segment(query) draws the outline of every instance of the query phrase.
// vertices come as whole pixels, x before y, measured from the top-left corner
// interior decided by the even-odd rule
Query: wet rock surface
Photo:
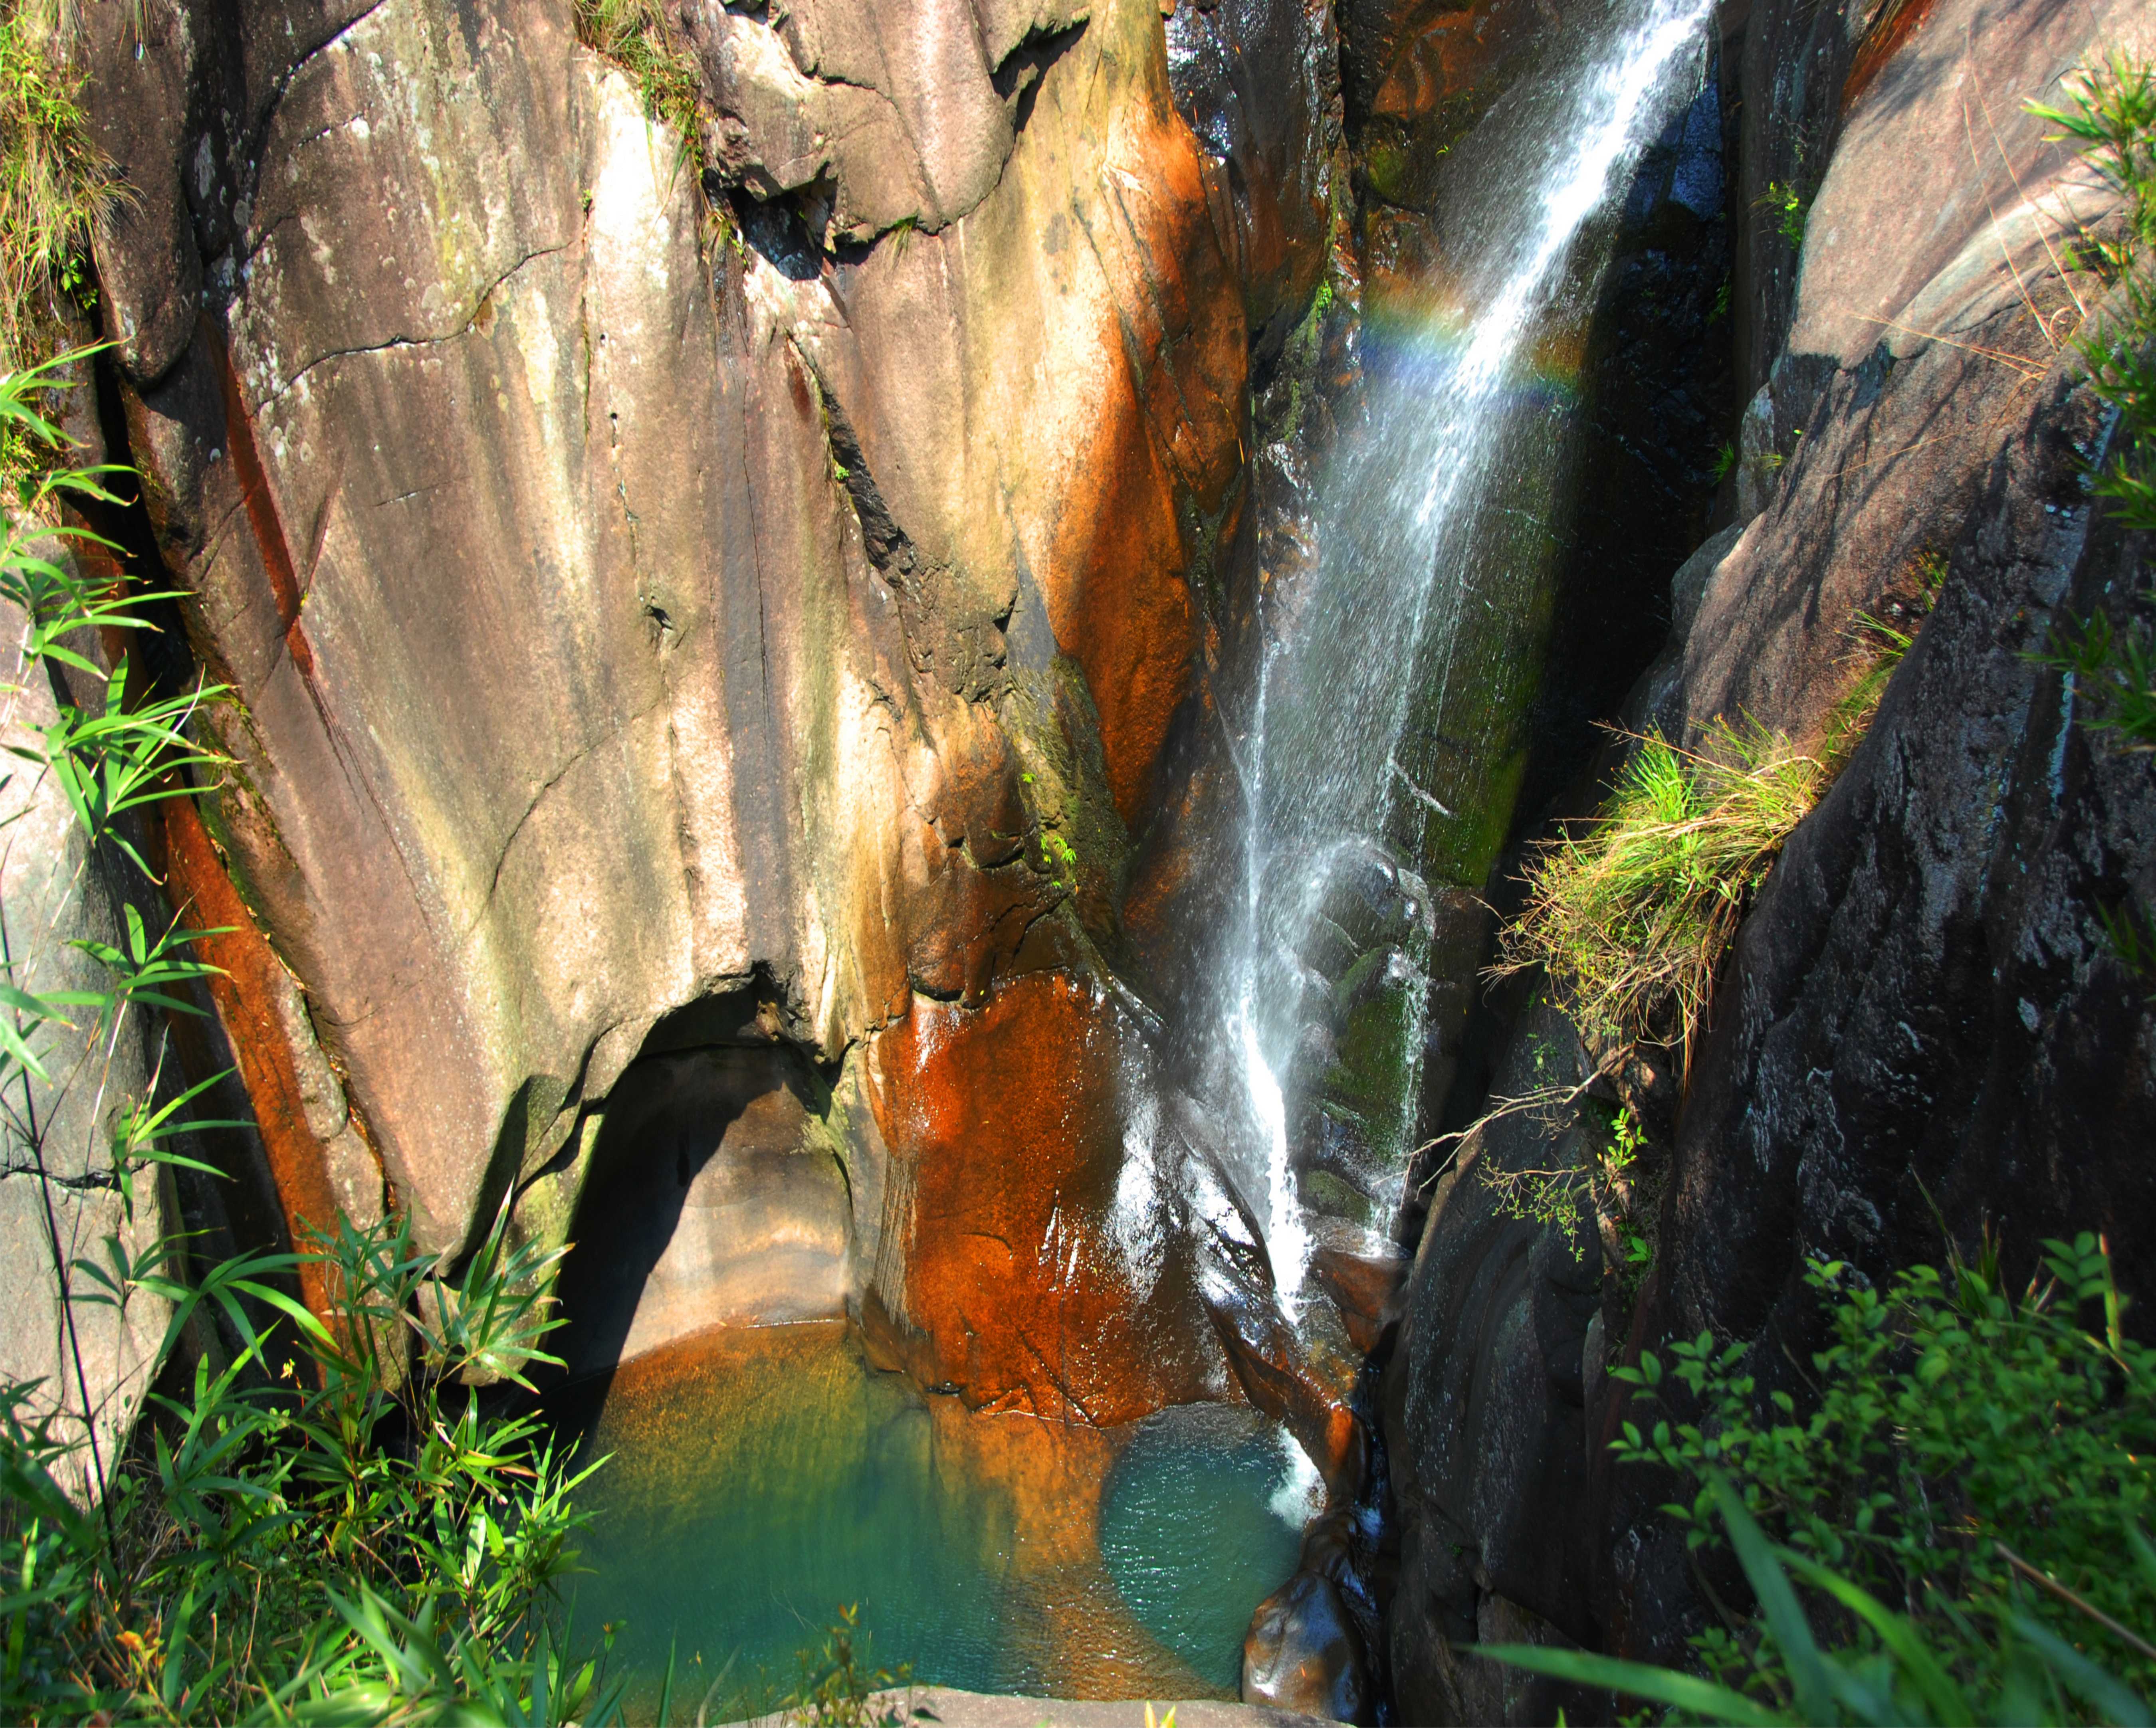
[[[1372,1705],[1360,1640],[1329,1579],[1303,1571],[1258,1608],[1245,1648],[1242,1692],[1245,1701],[1334,1721],[1358,1722],[1368,1720]]]
[[[1242,1398],[1288,1423],[1327,1481],[1296,1572],[1253,1623],[1246,1690],[1341,1719],[1522,1720],[1598,1707],[1474,1660],[1474,1642],[1563,1639],[1666,1656],[1701,1612],[1653,1495],[1601,1462],[1620,1402],[1607,1371],[1666,1331],[1717,1330],[1802,1351],[1804,1256],[1834,1253],[1877,1274],[1938,1251],[1924,1191],[1958,1231],[1998,1216],[2018,1265],[2038,1235],[2110,1224],[2128,1284],[2147,1280],[2148,1019],[2099,925],[2156,892],[2146,771],[2075,723],[2088,700],[2028,658],[2058,616],[2126,611],[2136,561],[2080,483],[2106,432],[2059,346],[2097,285],[2059,274],[2056,241],[2097,194],[2022,105],[2098,46],[2153,46],[2128,0],[1732,6],[1698,90],[1636,177],[1599,310],[1537,360],[1575,486],[1522,496],[1546,582],[1492,610],[1506,673],[1419,710],[1396,833],[1327,860],[1321,913],[1266,984],[1298,1023],[1287,1161],[1317,1238],[1301,1330],[1285,1318],[1254,1188],[1216,1136],[1219,1052],[1176,1035],[1216,983],[1202,942],[1245,888],[1238,762],[1261,650],[1315,567],[1313,486],[1376,328],[1443,297],[1447,193],[1482,116],[1533,76],[1569,12],[1539,0],[916,0],[681,10],[711,110],[706,186],[557,0],[218,0],[125,29],[121,7],[85,14],[90,124],[138,195],[96,239],[110,427],[145,477],[143,575],[180,584],[194,659],[237,692],[213,726],[236,767],[202,823],[176,810],[154,842],[182,895],[230,925],[197,1074],[237,1066],[259,1130],[228,1160],[256,1178],[219,1227],[261,1238],[393,1204],[452,1254],[509,1199],[523,1236],[584,1244],[563,1286],[585,1368],[724,1322],[849,1315],[879,1361],[975,1409],[1111,1423],[1191,1398]],[[1744,928],[1680,1115],[1671,1077],[1642,1079],[1676,1156],[1652,1280],[1634,1289],[1596,1235],[1508,1216],[1488,1178],[1578,1159],[1573,1127],[1514,1118],[1444,1172],[1409,1160],[1490,1092],[1587,1078],[1579,1040],[1531,991],[1479,992],[1512,803],[1580,810],[1592,729],[1670,628],[1623,717],[1690,741],[1736,715],[1805,735],[1847,689],[1858,615],[1918,599],[1943,591],[1855,761],[1794,840]],[[1422,770],[1465,736],[1488,759],[1473,809],[1447,810]],[[15,1250],[33,1224],[13,1166],[0,1185]],[[100,1374],[136,1379],[136,1340],[110,1337]],[[102,1228],[110,1206],[85,1190],[69,1228]]]
[[[115,33],[92,43],[92,121],[144,194],[102,271],[123,342],[117,387],[160,556],[183,587],[196,653],[237,689],[219,735],[240,766],[214,810],[209,869],[229,873],[305,1003],[296,1018],[232,1003],[254,1043],[270,1025],[294,1071],[329,1063],[347,1110],[295,1119],[300,1166],[321,1167],[346,1122],[428,1245],[456,1249],[511,1191],[529,1233],[567,1233],[609,1097],[669,1016],[711,1000],[752,998],[767,1043],[814,1079],[815,1132],[870,1148],[869,1045],[923,1003],[981,1008],[1005,979],[1050,969],[1084,980],[1116,933],[1127,823],[1140,818],[1194,650],[1186,572],[1235,470],[1247,351],[1242,244],[1172,98],[1157,8],[798,8],[786,19],[691,17],[724,119],[749,63],[894,116],[909,146],[815,116],[829,160],[799,178],[774,146],[761,168],[729,156],[746,244],[711,239],[712,215],[626,81],[576,42],[568,7],[391,3],[361,13],[235,5],[144,57]],[[1306,292],[1317,268],[1274,217],[1267,305]],[[1041,1120],[1060,1158],[1121,1161],[1120,1136]]]

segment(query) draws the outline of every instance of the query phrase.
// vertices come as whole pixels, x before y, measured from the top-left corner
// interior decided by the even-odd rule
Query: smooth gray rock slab
[[[908,1722],[932,1719],[949,1728],[1143,1728],[1147,1700],[1076,1701],[1009,1695],[983,1694],[941,1687],[922,1687],[882,1695]],[[1324,1720],[1272,1709],[1215,1700],[1152,1701],[1154,1721],[1163,1722],[1173,1710],[1178,1728],[1297,1728]],[[750,1728],[783,1728],[789,1718],[776,1715],[759,1719]]]

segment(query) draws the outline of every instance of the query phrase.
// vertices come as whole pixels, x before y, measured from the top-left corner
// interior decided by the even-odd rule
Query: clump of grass
[[[1582,829],[1546,845],[1529,872],[1527,906],[1502,935],[1495,977],[1543,967],[1582,1032],[1610,1044],[1671,1046],[1685,1065],[1703,1021],[1721,959],[1749,901],[1791,832],[1817,801],[1831,773],[1820,756],[1794,747],[1784,736],[1755,726],[1718,725],[1698,752],[1683,751],[1654,732],[1641,737],[1604,811]]]
[[[2115,747],[2125,752],[2156,752],[2156,654],[2146,623],[2135,618],[2118,629],[2100,611],[2080,623],[2068,619],[2055,633],[2056,651],[2045,657],[2048,663],[2075,675],[2079,695],[2078,718],[2086,731],[2112,734]]]
[[[2118,315],[2090,320],[2076,340],[2097,396],[2119,413],[2118,454],[2096,478],[2095,491],[2113,500],[2127,526],[2156,530],[2156,358],[2148,351],[2156,338],[2156,283],[2143,265],[2156,234],[2156,69],[2115,58],[2083,76],[2067,110],[2030,105],[2033,112],[2061,126],[2062,135],[2086,144],[2089,164],[2122,196],[2124,221],[2116,239],[2089,238],[2078,250],[2104,277],[2120,283],[2123,306]]]
[[[681,137],[680,162],[691,167],[700,177],[709,165],[703,135],[701,70],[696,56],[670,23],[662,0],[576,0],[578,36],[588,46],[628,72],[635,81],[648,115],[675,130]]]
[[[0,0],[0,370],[18,371],[54,350],[60,323],[55,301],[63,295],[85,307],[90,303],[89,249],[92,237],[126,191],[116,167],[93,144],[79,101],[82,75],[69,60],[62,13],[57,0]]]
[[[1823,725],[1817,755],[1830,777],[1839,773],[1870,726],[1889,683],[1939,599],[1948,570],[1946,557],[1934,550],[1926,550],[1911,561],[1906,577],[1889,588],[1876,613],[1859,610],[1848,633],[1855,645],[1847,659],[1858,665],[1858,674],[1847,691],[1830,709]]]

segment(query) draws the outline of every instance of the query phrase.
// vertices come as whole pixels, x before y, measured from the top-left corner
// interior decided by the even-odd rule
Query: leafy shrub
[[[583,1522],[567,1499],[580,1481],[557,1464],[534,1418],[490,1417],[458,1379],[520,1367],[554,1321],[540,1315],[536,1286],[559,1253],[503,1252],[500,1227],[460,1281],[442,1279],[434,1255],[413,1253],[403,1220],[360,1229],[346,1221],[300,1255],[251,1255],[217,1265],[192,1287],[173,1276],[167,1252],[131,1264],[112,1237],[96,1279],[115,1302],[151,1293],[172,1303],[167,1349],[204,1305],[213,1305],[242,1345],[221,1367],[204,1354],[180,1392],[153,1395],[140,1443],[110,1479],[98,1517],[77,1511],[55,1474],[69,1449],[50,1421],[28,1416],[28,1387],[0,1389],[0,1468],[9,1489],[0,1556],[0,1612],[9,1629],[0,1676],[0,1715],[32,1721],[105,1713],[172,1720],[338,1716],[398,1720],[455,1705],[479,1718],[521,1719],[544,1694],[560,1713],[603,1715],[618,1695],[600,1691],[598,1664],[564,1659],[545,1625]],[[275,1280],[302,1259],[323,1265],[337,1301],[327,1324],[281,1293]],[[259,1304],[290,1322],[272,1331],[255,1323]]]
[[[1700,1674],[1573,1650],[1502,1643],[1474,1648],[1481,1658],[1663,1705],[1665,1719],[1741,1725],[1816,1725],[1846,1721],[1877,1725],[2053,1722],[2074,1719],[2069,1699],[2094,1720],[2143,1725],[2151,1720],[2144,1702],[2125,1684],[2024,1612],[2007,1608],[1988,1629],[1997,1639],[2012,1678],[1994,1698],[1974,1700],[1948,1672],[1919,1628],[1837,1572],[1790,1549],[1770,1544],[1725,1479],[1713,1472],[1709,1488],[1761,1611],[1753,1649],[1787,1669],[1787,1702],[1771,1704]],[[1790,1582],[1792,1572],[1828,1600],[1847,1623],[1862,1627],[1867,1647],[1823,1646]],[[2148,1582],[2156,1586],[2156,1554],[2143,1541],[2134,1554]]]
[[[1743,1349],[1704,1336],[1613,1372],[1651,1403],[1681,1384],[1693,1414],[1625,1424],[1614,1449],[1622,1459],[1659,1464],[1697,1484],[1691,1499],[1668,1506],[1696,1548],[1712,1544],[1718,1516],[1753,1587],[1759,1610],[1693,1640],[1707,1691],[1644,1684],[1645,1671],[1601,1669],[1594,1679],[1721,1720],[2148,1720],[2138,1696],[2156,1682],[2156,1551],[2144,1534],[2156,1481],[2156,1352],[2123,1336],[2121,1301],[2101,1242],[2047,1243],[2047,1278],[2016,1298],[2002,1285],[1994,1256],[1906,1272],[1882,1293],[1837,1263],[1815,1264],[1810,1278],[1831,1305],[1832,1344],[1810,1362],[1819,1401],[1807,1417],[1784,1391],[1761,1400]],[[1806,1617],[1789,1582],[1763,1573],[1763,1531],[1779,1534],[1774,1569],[1795,1575],[1812,1602]]]

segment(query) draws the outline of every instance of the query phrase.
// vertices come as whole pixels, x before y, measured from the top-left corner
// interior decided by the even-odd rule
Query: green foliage
[[[1897,597],[1892,592],[1882,605],[1883,615],[1858,611],[1850,633],[1856,645],[1849,658],[1859,668],[1856,680],[1830,710],[1821,730],[1819,756],[1830,774],[1838,774],[1869,728],[1889,683],[1938,600],[1948,569],[1944,556],[1928,550],[1912,560],[1904,592]]]
[[[119,1051],[162,1043],[162,1016],[203,1013],[194,991],[212,969],[191,951],[198,931],[152,925],[126,899],[116,941],[62,937],[79,906],[0,905],[0,1126],[42,1190],[71,1402],[37,1382],[0,1385],[0,1720],[412,1720],[450,1712],[473,1721],[608,1720],[616,1704],[593,1661],[572,1662],[545,1625],[574,1554],[573,1487],[532,1419],[493,1417],[460,1382],[519,1377],[552,1325],[541,1294],[561,1252],[507,1247],[505,1214],[459,1279],[448,1279],[397,1218],[362,1230],[346,1222],[298,1254],[252,1254],[195,1268],[186,1238],[137,1229],[141,1177],[157,1165],[209,1169],[187,1154],[185,1108],[221,1076],[170,1095],[121,1096]],[[194,712],[223,692],[204,684],[173,695],[145,689],[131,657],[100,653],[150,628],[142,595],[90,576],[74,552],[98,541],[62,519],[66,505],[114,501],[101,469],[64,469],[20,479],[0,537],[0,592],[22,612],[18,661],[0,688],[10,732],[8,845],[43,788],[55,788],[88,857],[131,866],[141,886],[157,885],[130,831],[141,813],[222,764],[190,739]],[[167,1316],[158,1361],[188,1340],[192,1372],[152,1395],[124,1461],[102,1457],[78,1316],[143,1304]],[[83,1092],[110,1107],[85,1111],[105,1141],[71,1164],[118,1197],[103,1239],[85,1256],[62,1240],[49,1159],[59,1105]],[[75,355],[0,377],[0,424],[54,454],[60,444],[43,401]],[[302,1262],[321,1267],[334,1311],[318,1317],[286,1288]],[[68,988],[46,981],[71,956]]]
[[[1697,1674],[1578,1651],[1512,1643],[1474,1647],[1475,1655],[1565,1680],[1637,1697],[1665,1707],[1665,1720],[1745,1725],[2037,1723],[2079,1720],[2145,1725],[2151,1720],[2144,1702],[2128,1686],[2024,1611],[2004,1608],[1987,1623],[1964,1622],[1964,1631],[1994,1640],[2010,1679],[1991,1696],[1964,1690],[1922,1628],[1835,1571],[1768,1539],[1725,1477],[1710,1471],[1707,1488],[1761,1611],[1748,1654],[1763,1670],[1771,1668],[1783,1677],[1779,1686],[1747,1690]],[[1793,1585],[1791,1575],[1813,1590],[1839,1624],[1821,1635]],[[2156,1585],[2156,1552],[2141,1538],[2133,1551],[2148,1581]],[[1840,1627],[1854,1629],[1855,1639],[1845,1644],[1835,1634]]]
[[[59,1480],[70,1448],[51,1421],[30,1415],[30,1387],[0,1390],[0,1469],[10,1489],[0,1548],[0,1617],[8,1626],[0,1715],[33,1722],[106,1713],[143,1720],[416,1720],[453,1708],[469,1720],[521,1721],[553,1713],[603,1720],[619,1701],[593,1659],[571,1661],[546,1627],[583,1522],[568,1495],[592,1471],[568,1474],[532,1418],[492,1417],[457,1382],[542,1359],[536,1342],[553,1325],[536,1290],[561,1252],[503,1248],[506,1213],[463,1279],[450,1284],[397,1218],[362,1230],[345,1220],[299,1254],[244,1256],[184,1282],[169,1239],[143,1263],[108,1236],[104,1264],[80,1268],[108,1302],[153,1295],[172,1304],[167,1351],[205,1305],[216,1308],[240,1346],[221,1367],[203,1356],[182,1391],[154,1396],[143,1438],[110,1482],[100,1520],[76,1514]],[[303,1261],[323,1266],[336,1304],[326,1324],[279,1290],[277,1279]],[[259,1325],[260,1306],[286,1324]]]
[[[0,828],[9,854],[47,785],[60,792],[86,857],[116,854],[150,878],[128,830],[137,812],[186,789],[187,774],[215,771],[222,760],[193,744],[187,735],[194,710],[223,692],[205,684],[168,696],[136,693],[131,657],[116,651],[108,670],[100,656],[100,643],[124,644],[150,625],[137,608],[168,594],[122,595],[86,573],[78,551],[108,546],[87,528],[67,522],[68,508],[116,502],[105,484],[116,469],[58,468],[64,442],[47,412],[48,397],[85,352],[78,350],[28,369],[0,374],[0,434],[37,456],[18,464],[10,496],[0,500],[0,593],[23,619],[13,665],[0,674],[0,720],[11,730],[0,750],[11,761],[0,780],[12,806]],[[0,900],[0,1130],[49,1195],[52,1123],[71,1099],[112,1100],[114,1144],[103,1161],[94,1146],[80,1149],[85,1170],[109,1161],[112,1183],[131,1213],[134,1171],[144,1164],[178,1162],[171,1106],[117,1097],[118,1062],[142,1009],[195,1013],[189,989],[211,970],[189,951],[194,932],[172,923],[154,933],[134,905],[124,903],[120,943],[61,936],[84,889],[80,872],[62,890],[69,904],[43,906],[36,917]],[[83,1418],[92,1402],[68,1295],[74,1279],[47,1203],[48,1244]],[[94,1429],[85,1428],[94,1481],[105,1475]],[[101,690],[86,707],[68,694],[85,685]],[[39,724],[34,716],[49,701],[53,718]]]
[[[2149,351],[2156,333],[2156,286],[2144,267],[2148,247],[2156,238],[2156,69],[2116,56],[2082,77],[2066,110],[2031,105],[2032,111],[2060,125],[2062,135],[2087,146],[2089,162],[2123,200],[2123,223],[2117,239],[2090,238],[2083,254],[2105,274],[2118,280],[2123,305],[2121,315],[2090,320],[2077,341],[2096,393],[2119,413],[2118,453],[2098,476],[2096,490],[2114,500],[2122,518],[2133,529],[2156,529],[2156,358]]]
[[[1053,879],[1074,886],[1076,881],[1078,858],[1075,849],[1064,836],[1053,828],[1044,828],[1040,835],[1044,869]]]
[[[1793,186],[1775,180],[1754,203],[1773,214],[1775,230],[1794,248],[1802,249],[1808,213],[1808,200]]]
[[[622,68],[634,79],[648,115],[674,130],[681,139],[680,161],[700,177],[709,166],[703,131],[701,69],[694,52],[679,38],[660,0],[576,0],[576,23],[579,39]]]
[[[2107,949],[2130,974],[2144,982],[2156,987],[2156,920],[2126,904],[2115,909],[2097,908],[2097,914]],[[2148,1000],[2156,1003],[2156,990],[2153,990]]]
[[[1712,468],[1712,478],[1717,485],[1728,475],[1736,464],[1737,454],[1733,444],[1725,440],[1716,457]]]
[[[2156,1557],[2143,1534],[2156,1484],[2156,1352],[2125,1338],[2107,1254],[2097,1239],[2047,1243],[2047,1279],[2017,1298],[2004,1288],[1991,1249],[1975,1262],[1912,1269],[1879,1292],[1835,1262],[1815,1264],[1809,1276],[1830,1307],[1831,1344],[1810,1361],[1817,1406],[1804,1416],[1786,1391],[1760,1398],[1743,1350],[1702,1336],[1611,1372],[1654,1405],[1681,1385],[1686,1396],[1645,1428],[1628,1421],[1614,1448],[1622,1459],[1660,1464],[1696,1484],[1691,1499],[1668,1506],[1697,1548],[1715,1541],[1714,1514],[1736,1539],[1735,1512],[1779,1534],[1779,1559],[1815,1597],[1812,1620],[1872,1682],[1881,1715],[1830,1688],[1845,1716],[1861,1720],[2074,1720],[2077,1710],[2125,1720],[2097,1683],[2146,1693],[2156,1678]],[[1800,1653],[1754,1575],[1764,1623],[1735,1621],[1694,1641],[1701,1666],[1767,1715],[1718,1720],[1839,1719],[1806,1712]],[[1896,1641],[1925,1654],[1938,1683],[1903,1695],[1914,1674]]]
[[[801,1684],[783,1710],[786,1720],[811,1728],[896,1728],[912,1717],[876,1695],[909,1684],[911,1670],[904,1664],[896,1671],[868,1667],[869,1634],[859,1631],[857,1606],[847,1605],[839,1610],[839,1619],[828,1628],[820,1649],[800,1651]]]
[[[1475,1167],[1480,1181],[1491,1192],[1500,1213],[1558,1231],[1576,1254],[1580,1247],[1579,1228],[1583,1215],[1591,1211],[1614,1218],[1650,1258],[1645,1238],[1633,1223],[1635,1176],[1645,1141],[1645,1131],[1634,1110],[1625,1105],[1606,1126],[1597,1121],[1584,1138],[1581,1161],[1555,1168],[1505,1168],[1486,1158]],[[1522,1097],[1504,1099],[1455,1138],[1464,1141],[1504,1116],[1526,1114],[1541,1121],[1546,1139],[1554,1141],[1563,1132],[1569,1113],[1580,1108],[1584,1087],[1541,1087]],[[1591,1107],[1580,1112],[1594,1120]]]
[[[2090,237],[2081,249],[2081,260],[2117,285],[2120,310],[2086,325],[2077,341],[2093,391],[2118,416],[2112,455],[2095,476],[2094,485],[2129,529],[2156,530],[2156,287],[2148,268],[2148,249],[2156,238],[2156,69],[2115,55],[2082,77],[2068,108],[2031,107],[2087,147],[2089,161],[2121,197],[2123,218],[2115,238]],[[2156,649],[2147,618],[2129,611],[2122,625],[2100,610],[2082,619],[2061,618],[2041,659],[2071,679],[2076,720],[2085,731],[2107,738],[2112,748],[2128,754],[2156,751]],[[2123,906],[2098,913],[2108,947],[2128,972],[2144,981],[2156,979],[2156,936],[2143,913]]]
[[[1526,909],[1502,934],[1496,976],[1543,966],[1582,1031],[1614,1043],[1665,1043],[1688,1059],[1722,958],[1743,910],[1789,833],[1817,799],[1828,776],[1820,761],[1760,728],[1720,726],[1696,755],[1653,735],[1642,738],[1601,813],[1581,830],[1543,847],[1530,869]]]
[[[2047,663],[2075,677],[2077,699],[2076,716],[2086,731],[2112,736],[2116,749],[2140,754],[2156,750],[2156,655],[2147,624],[2137,617],[2123,629],[2115,629],[2107,616],[2098,611],[2080,623],[2066,619],[2054,631],[2052,651],[2043,657]]]
[[[0,369],[18,369],[49,348],[54,295],[64,295],[86,307],[90,302],[87,253],[93,232],[126,191],[116,171],[90,141],[78,102],[81,79],[64,51],[64,8],[54,0],[5,0],[0,6]]]

